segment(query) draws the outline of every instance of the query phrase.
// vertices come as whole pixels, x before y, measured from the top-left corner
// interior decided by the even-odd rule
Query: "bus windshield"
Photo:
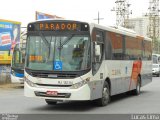
[[[64,34],[58,35],[54,34],[56,35],[29,35],[28,37],[27,52],[26,67],[29,69],[36,70],[40,70],[59,71],[76,71],[85,70],[89,68],[91,63],[90,60],[90,39],[89,35],[81,34],[83,35],[75,34]]]
[[[25,50],[26,49],[22,48],[20,50],[19,45],[16,45],[14,49],[12,63],[12,67],[15,68],[20,69],[24,69],[25,57]]]

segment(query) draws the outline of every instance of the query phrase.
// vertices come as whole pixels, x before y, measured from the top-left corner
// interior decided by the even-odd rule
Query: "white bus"
[[[118,94],[129,91],[131,91],[136,94],[140,94],[140,88],[148,83],[152,81],[152,59],[151,39],[145,37],[139,36],[135,33],[129,32],[125,30],[121,30],[117,28],[109,27],[105,27],[100,25],[94,24],[89,24],[85,22],[74,21],[66,20],[46,20],[42,21],[38,21],[28,24],[27,40],[25,72],[25,76],[24,93],[26,97],[44,98],[48,104],[55,104],[59,101],[78,101],[93,100],[101,106],[104,106],[108,104],[110,100],[110,96]]]
[[[23,85],[24,81],[24,72],[25,56],[25,46],[24,42],[23,44],[21,43],[19,43],[15,45],[12,56],[11,67],[11,82],[14,83],[22,83]]]

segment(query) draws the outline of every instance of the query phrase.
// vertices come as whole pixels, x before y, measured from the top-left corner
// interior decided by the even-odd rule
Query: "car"
[[[153,64],[152,67],[152,75],[156,75],[158,78],[160,75],[160,64]]]

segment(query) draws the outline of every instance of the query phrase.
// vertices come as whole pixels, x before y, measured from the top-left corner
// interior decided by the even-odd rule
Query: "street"
[[[134,114],[155,113],[159,113],[160,115],[160,78],[158,77],[153,77],[153,82],[145,86],[141,89],[141,94],[138,96],[129,95],[125,94],[116,95],[111,98],[112,99],[109,105],[104,107],[98,107],[91,102],[70,102],[60,103],[56,105],[52,105],[52,106],[47,105],[43,99],[32,98],[28,98],[23,96],[23,89],[22,87],[6,89],[0,89],[0,113],[4,113],[23,114]]]

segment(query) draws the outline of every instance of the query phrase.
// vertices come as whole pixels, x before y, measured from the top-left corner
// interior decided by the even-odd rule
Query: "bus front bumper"
[[[17,77],[11,74],[11,82],[14,83],[22,83],[23,85],[24,81],[24,77]]]
[[[90,92],[91,94],[90,90],[90,88],[87,83],[81,87],[77,89],[64,88],[60,88],[59,86],[59,88],[47,87],[33,87],[29,86],[25,81],[24,86],[24,95],[27,97],[32,97],[48,99],[52,99],[58,101],[77,101],[90,100],[90,95],[91,97]],[[50,93],[52,94],[47,94]],[[55,94],[56,92],[56,96]]]

